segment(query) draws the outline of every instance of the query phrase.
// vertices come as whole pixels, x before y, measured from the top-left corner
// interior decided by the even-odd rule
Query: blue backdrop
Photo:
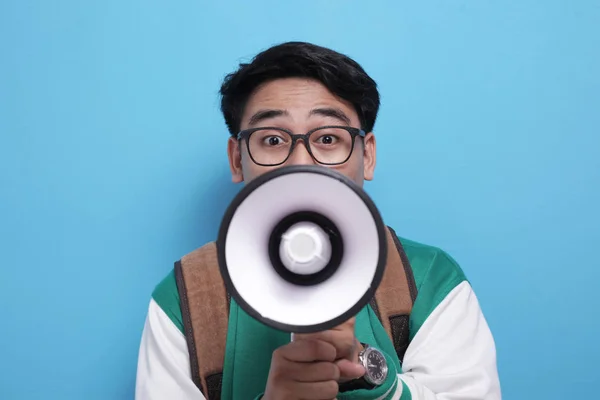
[[[366,1],[330,0],[296,2],[276,1],[80,1],[4,0],[0,2],[0,300],[3,310],[0,326],[0,399],[129,399],[133,397],[137,350],[151,290],[181,255],[214,238],[223,211],[239,187],[231,184],[226,162],[226,130],[219,111],[217,93],[221,79],[240,62],[272,44],[287,40],[306,40],[334,48],[355,57],[380,84],[383,105],[376,127],[379,147],[376,180],[366,186],[387,220],[403,236],[445,248],[460,262],[475,287],[497,342],[500,373],[506,400],[588,398],[598,390],[598,302],[600,223],[600,3],[592,0],[444,1]]]

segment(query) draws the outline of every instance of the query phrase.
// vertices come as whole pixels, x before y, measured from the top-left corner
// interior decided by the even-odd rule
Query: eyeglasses
[[[237,136],[238,140],[246,139],[248,152],[253,162],[261,166],[276,166],[285,163],[293,151],[298,140],[302,139],[311,157],[320,164],[327,165],[337,165],[345,163],[351,156],[354,146],[356,136],[365,137],[365,131],[357,128],[345,126],[323,126],[311,130],[305,134],[295,134],[289,130],[277,127],[258,127],[241,131]]]

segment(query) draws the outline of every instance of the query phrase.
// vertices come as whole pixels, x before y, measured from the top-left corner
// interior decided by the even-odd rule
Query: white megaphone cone
[[[259,321],[271,327],[291,333],[309,333],[331,329],[357,314],[372,298],[382,278],[387,258],[387,243],[385,226],[374,203],[362,189],[348,178],[329,168],[318,166],[288,166],[271,171],[256,178],[243,187],[227,209],[220,228],[217,243],[219,265],[227,290],[243,310]]]

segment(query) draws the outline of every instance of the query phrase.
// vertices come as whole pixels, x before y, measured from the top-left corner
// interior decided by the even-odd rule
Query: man
[[[236,353],[236,373],[225,370],[224,374],[233,387],[227,391],[245,399],[407,399],[432,400],[485,399],[496,400],[501,398],[494,341],[471,286],[460,268],[450,256],[438,248],[399,238],[408,258],[418,292],[410,317],[410,343],[400,364],[395,354],[385,354],[391,373],[376,387],[353,387],[346,384],[360,381],[366,371],[357,358],[371,343],[364,343],[355,338],[355,330],[371,330],[355,317],[330,331],[307,335],[296,335],[294,342],[262,343],[277,334],[265,327],[263,336],[252,339],[270,352],[259,359]],[[373,179],[376,160],[376,142],[373,130],[379,106],[379,96],[376,84],[355,61],[332,50],[305,43],[292,42],[275,46],[257,55],[251,63],[241,65],[237,71],[227,76],[221,88],[223,114],[230,133],[227,148],[233,183],[248,182],[266,171],[286,165],[305,164],[321,164],[339,171],[362,187],[364,181]],[[173,271],[154,290],[140,348],[136,393],[137,399],[204,399],[191,376],[189,355],[183,326],[179,295]],[[292,143],[291,134],[301,135],[310,132],[310,136]]]

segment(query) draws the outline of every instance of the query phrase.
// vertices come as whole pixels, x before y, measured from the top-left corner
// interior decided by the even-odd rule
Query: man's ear
[[[232,183],[239,183],[243,182],[243,174],[240,144],[236,138],[230,137],[228,141],[227,147],[227,151],[229,160],[229,164],[232,176]]]
[[[364,144],[363,149],[363,157],[364,175],[364,179],[368,181],[372,180],[374,176],[374,172],[376,164],[376,140],[374,135],[371,131],[365,137],[363,141]]]

